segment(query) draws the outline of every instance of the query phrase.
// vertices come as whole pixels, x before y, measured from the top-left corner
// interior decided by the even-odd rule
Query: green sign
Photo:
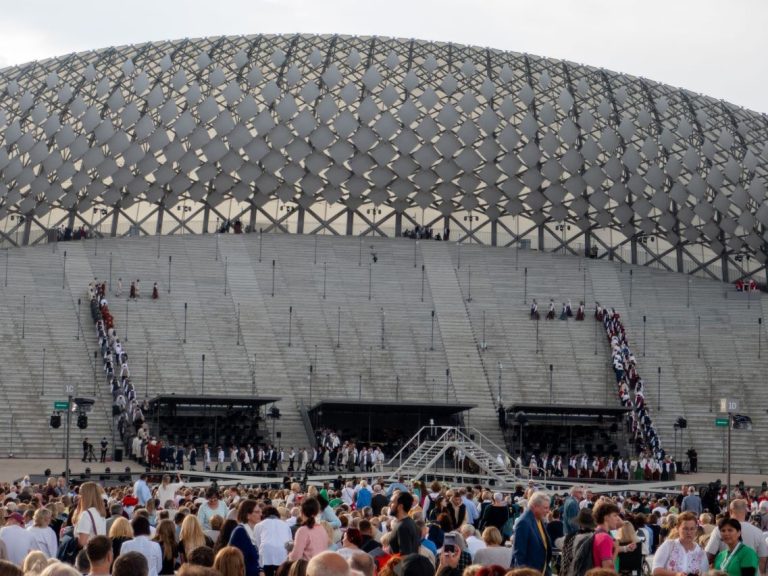
[[[54,403],[54,410],[66,410],[68,407],[68,402],[66,401],[57,401],[55,402]]]
[[[729,419],[727,418],[716,418],[715,421],[715,426],[718,427],[727,427],[729,423]]]

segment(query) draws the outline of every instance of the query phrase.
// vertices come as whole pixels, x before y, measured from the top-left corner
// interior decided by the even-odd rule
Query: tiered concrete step
[[[503,445],[503,441],[496,417],[492,387],[484,370],[479,354],[477,341],[468,314],[464,295],[459,284],[458,273],[454,270],[451,258],[453,247],[450,243],[441,244],[425,242],[421,247],[437,316],[437,321],[444,345],[454,385],[456,397],[460,402],[478,405],[473,411],[471,424],[499,445]],[[470,295],[468,290],[466,297]]]
[[[717,395],[733,396],[747,404],[738,364],[730,374],[737,377],[710,387],[710,379],[720,372],[716,369],[740,354],[734,346],[731,322],[723,312],[728,308],[722,297],[722,284],[686,276],[637,267],[624,267],[621,277],[621,291],[628,297],[631,271],[633,306],[625,308],[634,349],[642,350],[643,315],[646,317],[646,356],[639,359],[640,372],[646,382],[647,397],[653,410],[652,414],[667,451],[684,460],[684,451],[693,446],[699,451],[699,469],[719,469],[722,459],[721,447],[722,431],[715,427],[714,420],[718,415],[713,405]],[[733,435],[733,468],[740,471],[754,471],[761,466],[755,448],[757,439],[754,432],[740,431]],[[681,432],[675,432],[674,423],[681,416],[687,420],[688,428]],[[702,317],[701,337],[699,341],[699,317]],[[659,388],[661,392],[661,410],[659,410]],[[676,435],[678,449],[673,448]],[[661,368],[660,387],[658,368]]]
[[[89,426],[87,430],[72,429],[73,455],[79,455],[79,445],[86,436],[95,444],[102,435],[109,435],[108,408],[100,400],[104,381],[102,375],[95,373],[89,337],[93,331],[86,297],[81,299],[81,315],[84,332],[78,336],[76,288],[69,289],[70,283],[80,283],[75,256],[79,245],[68,249],[67,273],[65,277],[63,250],[54,251],[49,247],[29,247],[10,251],[8,288],[4,288],[5,317],[8,321],[4,329],[11,331],[2,352],[6,356],[0,374],[6,373],[4,389],[14,417],[15,443],[24,442],[24,451],[13,450],[19,456],[59,457],[63,454],[64,428],[50,430],[48,425],[54,402],[66,400],[65,385],[73,385],[77,396],[93,397],[98,401],[89,417]],[[43,348],[45,348],[45,380],[43,384]],[[81,287],[84,295],[88,281],[87,277]],[[13,335],[18,339],[13,346]]]
[[[275,339],[275,331],[270,319],[266,299],[271,297],[271,286],[264,287],[257,277],[249,252],[251,248],[247,238],[238,236],[233,238],[228,238],[222,252],[228,259],[228,285],[234,299],[241,303],[240,322],[244,349],[253,354],[255,365],[255,391],[257,396],[283,398],[277,405],[281,412],[280,430],[282,434],[282,445],[300,447],[312,444],[314,439],[308,438],[301,421],[298,410],[298,404],[304,397],[305,390],[289,379],[285,360]],[[220,247],[224,244],[220,238]]]

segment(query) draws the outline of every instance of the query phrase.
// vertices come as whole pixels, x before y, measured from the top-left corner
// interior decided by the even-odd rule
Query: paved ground
[[[7,482],[15,480],[27,474],[42,474],[47,467],[54,475],[59,474],[64,470],[64,459],[32,459],[6,458],[0,460],[0,482]],[[78,458],[70,460],[70,467],[73,474],[83,473],[88,466],[94,474],[104,472],[106,467],[110,467],[112,472],[123,471],[127,466],[134,472],[140,471],[142,467],[132,461],[99,463],[84,463]],[[719,479],[725,484],[726,475],[722,473],[699,473],[679,476],[681,484],[697,484],[706,483]],[[742,480],[749,486],[760,486],[762,482],[768,478],[758,474],[739,474],[732,475],[732,481],[735,485]]]

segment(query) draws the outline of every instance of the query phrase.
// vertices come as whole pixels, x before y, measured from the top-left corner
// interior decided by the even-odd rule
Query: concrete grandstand
[[[5,399],[8,453],[40,457],[60,454],[61,434],[45,427],[52,405],[68,381],[98,398],[87,436],[110,436],[109,391],[100,378],[84,291],[93,277],[109,281],[110,307],[128,343],[134,380],[145,395],[185,393],[280,396],[282,444],[300,446],[310,442],[299,408],[318,397],[415,400],[476,405],[464,418],[494,440],[502,439],[495,414],[499,402],[550,402],[550,384],[556,402],[616,403],[607,349],[591,323],[532,323],[526,314],[531,300],[611,305],[622,314],[647,384],[646,396],[669,453],[677,417],[688,419],[680,450],[696,447],[702,468],[720,470],[723,432],[713,425],[720,396],[738,398],[754,429],[734,432],[735,468],[747,472],[765,470],[766,405],[754,384],[763,381],[763,292],[734,292],[731,282],[740,278],[765,283],[767,118],[713,99],[640,79],[561,61],[463,46],[383,38],[255,35],[153,43],[75,54],[0,71],[0,231],[5,260],[0,378]],[[117,279],[142,279],[144,298],[130,302],[113,294]],[[418,226],[451,242],[400,238]],[[147,299],[152,282],[160,284],[160,300]]]
[[[0,427],[12,426],[3,447],[18,456],[52,457],[61,453],[63,433],[46,427],[53,401],[62,400],[64,382],[76,382],[84,396],[94,393],[98,400],[87,431],[75,430],[74,439],[111,437],[109,411],[111,400],[100,366],[92,366],[95,336],[83,306],[79,342],[77,298],[84,298],[86,283],[95,276],[108,281],[111,261],[113,294],[107,295],[120,332],[126,334],[133,380],[140,397],[176,393],[280,396],[282,444],[302,447],[309,442],[299,414],[299,404],[325,397],[371,400],[399,399],[475,404],[466,421],[500,443],[495,411],[500,383],[502,402],[549,402],[549,364],[553,365],[554,403],[617,404],[607,344],[589,315],[586,322],[540,322],[539,343],[524,298],[600,301],[621,311],[646,384],[646,395],[667,451],[673,452],[673,424],[680,415],[689,421],[680,447],[698,449],[701,469],[721,470],[723,429],[714,427],[721,395],[738,398],[754,429],[734,431],[734,469],[751,472],[768,465],[759,447],[765,442],[766,404],[754,383],[760,381],[764,360],[758,359],[758,318],[766,312],[765,300],[716,281],[684,276],[654,269],[549,253],[405,239],[366,238],[361,262],[358,238],[275,234],[223,235],[93,240],[10,250],[8,285],[2,291],[4,343],[0,377],[9,408]],[[160,283],[160,299],[151,301],[146,291],[135,301],[113,295],[118,278]],[[431,310],[436,312],[434,342],[431,335]],[[425,267],[424,302],[421,298],[422,263]],[[207,354],[204,388],[201,355]],[[661,388],[657,388],[656,368],[661,367]],[[186,302],[187,342],[183,343]],[[272,259],[276,264],[272,297]],[[446,388],[445,368],[452,372]],[[310,384],[309,365],[316,367]],[[372,263],[371,245],[379,261]]]

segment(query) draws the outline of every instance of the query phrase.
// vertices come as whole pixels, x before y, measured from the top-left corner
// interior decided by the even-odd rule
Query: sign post
[[[727,489],[726,498],[727,506],[729,506],[731,497],[731,439],[733,423],[733,415],[739,408],[739,404],[737,400],[725,398],[722,398],[720,402],[720,412],[726,414],[727,414],[727,424],[726,469],[726,481]],[[717,420],[726,420],[725,418]]]

